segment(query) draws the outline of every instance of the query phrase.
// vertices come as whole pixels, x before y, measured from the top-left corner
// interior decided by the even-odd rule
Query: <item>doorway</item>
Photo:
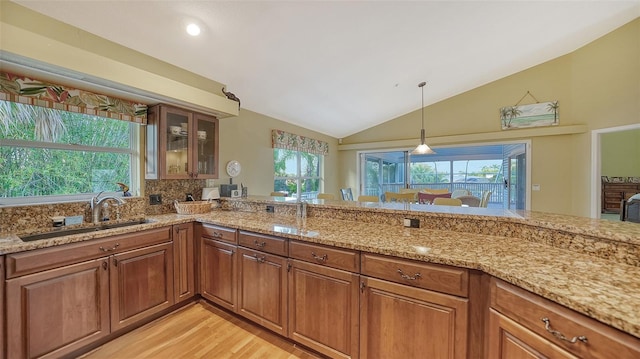
[[[603,159],[602,138],[604,135],[629,131],[635,131],[640,130],[640,124],[635,124],[629,125],[595,130],[591,131],[591,175],[590,198],[590,218],[601,218],[601,207],[602,203],[601,194],[601,189],[602,163]],[[628,158],[633,158],[637,161],[637,156],[630,155]]]

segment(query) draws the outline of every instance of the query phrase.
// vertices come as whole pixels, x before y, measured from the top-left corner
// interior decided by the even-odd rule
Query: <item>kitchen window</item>
[[[139,179],[139,125],[131,122],[84,114],[5,101],[0,101],[0,183],[0,204],[18,204],[84,200],[101,191],[116,193],[120,188],[117,182],[127,184],[131,193],[137,194]]]
[[[274,148],[274,171],[275,175],[274,186],[274,191],[286,193],[287,196],[295,197],[300,200],[311,199],[315,199],[321,188],[322,176],[321,178],[322,155],[301,151],[278,148]]]

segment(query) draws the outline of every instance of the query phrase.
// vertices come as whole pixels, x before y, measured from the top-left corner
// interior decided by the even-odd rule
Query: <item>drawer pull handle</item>
[[[327,261],[328,257],[327,253],[321,256],[320,256],[316,254],[314,253],[316,252],[312,252],[311,254],[312,258],[319,262],[323,263]]]
[[[420,273],[416,273],[412,276],[405,274],[404,273],[400,268],[399,270],[398,268],[397,273],[399,273],[402,279],[409,280],[416,280],[420,278],[422,278],[421,277]]]
[[[574,336],[573,338],[569,339],[566,337],[560,332],[551,328],[550,319],[545,317],[545,318],[540,319],[545,323],[545,330],[551,334],[555,337],[561,340],[574,344],[578,341],[585,343],[589,342],[588,341],[586,336]]]
[[[265,263],[266,259],[266,257],[262,256],[263,257],[259,257],[256,253],[254,256],[258,264],[259,263]]]
[[[110,252],[115,250],[119,247],[119,243],[117,243],[111,248],[105,248],[101,246],[99,248],[101,251],[106,252]]]
[[[222,238],[223,236],[223,234],[218,232],[213,232],[212,235],[214,238]]]
[[[264,242],[259,242],[256,240],[254,240],[254,243],[257,247],[262,248],[266,246],[266,242],[262,241]]]

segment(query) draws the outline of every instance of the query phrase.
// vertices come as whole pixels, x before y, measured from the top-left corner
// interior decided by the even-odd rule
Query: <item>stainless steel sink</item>
[[[25,242],[59,237],[77,234],[94,232],[99,231],[117,228],[130,226],[148,223],[152,223],[154,221],[146,220],[135,220],[137,221],[132,221],[116,223],[106,223],[96,226],[82,228],[68,229],[61,229],[49,232],[35,234],[31,235],[22,236],[18,237]]]

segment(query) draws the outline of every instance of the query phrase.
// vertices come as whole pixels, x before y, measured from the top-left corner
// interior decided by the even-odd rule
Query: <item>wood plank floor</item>
[[[84,359],[144,359],[213,358],[237,358],[302,359],[321,358],[266,330],[235,317],[219,309],[204,303],[196,303],[152,322],[120,337],[80,357]]]

